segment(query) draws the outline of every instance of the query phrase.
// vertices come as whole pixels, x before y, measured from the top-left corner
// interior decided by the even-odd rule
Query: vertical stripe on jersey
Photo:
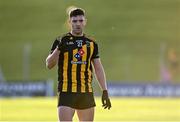
[[[88,63],[89,61],[88,66],[88,84],[89,92],[92,92],[92,87],[91,83],[92,79],[92,70],[90,69],[91,63],[91,58],[94,51],[94,43],[92,42],[90,42],[90,55],[89,59]]]
[[[86,86],[85,91],[86,93],[89,92],[88,81],[89,83],[88,78],[88,66],[90,62],[89,63],[90,53],[90,46],[87,46],[87,50],[86,63],[87,61],[85,72],[84,71],[85,77],[85,88]]]
[[[76,78],[77,74],[76,75],[77,71],[77,64],[73,63],[75,64],[72,64],[72,92],[77,92],[77,76]],[[78,53],[78,49],[74,49],[73,51],[73,59],[72,57],[73,61],[72,59],[73,62],[77,62],[77,60],[74,56],[74,55]]]
[[[67,89],[68,85],[67,87],[68,83],[67,84],[68,80],[68,52],[65,52],[64,55],[63,69],[63,86],[62,90],[63,92],[67,92]]]
[[[85,91],[85,74],[84,73],[86,69],[86,64],[81,64],[81,74],[80,72],[81,78],[81,92],[84,93]],[[82,62],[88,62],[86,61],[87,55],[87,45],[83,45],[82,48],[82,49],[84,52],[84,54],[82,56]]]
[[[68,59],[69,57],[68,62],[68,85],[67,92],[71,92],[72,90],[72,66],[71,62],[73,58],[73,50],[69,50],[69,54]]]
[[[63,65],[64,57],[64,53],[60,53],[59,57],[58,66],[58,91],[62,91],[63,77]]]

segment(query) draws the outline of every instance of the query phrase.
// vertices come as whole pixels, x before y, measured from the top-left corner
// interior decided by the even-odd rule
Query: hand
[[[108,94],[107,90],[103,90],[102,99],[102,104],[104,105],[101,105],[105,108],[104,109],[108,108],[109,110],[111,108],[111,104]]]

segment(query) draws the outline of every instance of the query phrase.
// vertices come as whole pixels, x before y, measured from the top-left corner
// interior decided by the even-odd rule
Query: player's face
[[[83,30],[86,24],[86,20],[84,16],[83,15],[79,15],[77,16],[71,17],[69,23],[70,21],[71,30],[74,34],[79,35],[81,35],[83,32]]]

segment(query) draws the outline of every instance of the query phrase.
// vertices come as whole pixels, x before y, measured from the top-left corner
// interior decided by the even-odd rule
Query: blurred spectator
[[[171,74],[168,69],[165,65],[162,65],[161,68],[161,82],[164,83],[170,83],[172,81],[172,77]]]
[[[170,48],[168,51],[167,59],[168,63],[167,61],[168,65],[168,69],[172,77],[172,79],[176,78],[177,74],[178,76],[179,70],[179,62],[178,55],[177,51],[173,48]]]
[[[179,68],[179,63],[180,63],[178,58],[178,54],[176,50],[173,48],[169,48],[167,51],[167,52],[164,58],[162,58],[161,65],[161,81],[164,83],[170,83],[171,81],[175,81],[177,79],[179,71],[180,71]]]

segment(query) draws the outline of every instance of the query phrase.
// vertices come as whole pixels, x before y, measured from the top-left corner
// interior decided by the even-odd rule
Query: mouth
[[[74,29],[77,31],[81,31],[83,29],[79,28]]]
[[[76,27],[77,31],[78,30],[82,29],[80,27]]]

